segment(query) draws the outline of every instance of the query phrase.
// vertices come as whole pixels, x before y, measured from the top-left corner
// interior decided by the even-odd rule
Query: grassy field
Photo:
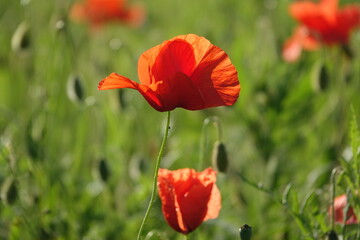
[[[149,200],[155,162],[164,132],[166,113],[160,113],[151,108],[138,92],[131,90],[97,91],[97,83],[113,71],[137,80],[137,59],[144,51],[174,36],[191,33],[203,36],[227,52],[238,73],[241,86],[240,96],[235,106],[214,108],[198,111],[176,109],[172,112],[169,137],[161,167],[171,169],[188,168],[203,169],[211,165],[212,146],[216,139],[216,126],[211,123],[204,129],[203,122],[216,117],[220,120],[230,166],[227,173],[218,173],[217,185],[221,192],[223,206],[219,218],[203,223],[189,238],[203,240],[208,239],[225,240],[240,239],[238,229],[245,223],[253,227],[253,240],[272,239],[326,239],[331,220],[327,213],[332,197],[331,190],[334,185],[336,196],[345,193],[356,195],[353,189],[360,189],[359,157],[348,160],[352,143],[355,154],[360,146],[354,123],[360,119],[360,31],[352,33],[350,45],[354,55],[353,59],[346,58],[340,47],[322,48],[318,51],[304,53],[296,63],[285,63],[281,57],[282,44],[291,35],[296,23],[288,14],[289,0],[240,1],[232,0],[206,0],[141,1],[147,13],[145,23],[138,29],[119,24],[109,24],[96,31],[90,30],[86,24],[76,23],[67,18],[72,1],[0,0],[0,177],[1,193],[0,214],[0,240],[55,239],[60,240],[135,239]],[[184,239],[166,224],[161,211],[161,202],[157,198],[144,231],[144,239]],[[344,226],[337,224],[334,230],[345,239],[360,239],[360,225]],[[332,169],[341,166],[341,170],[331,182]],[[360,202],[354,198],[355,210],[360,214]],[[205,156],[203,164],[199,164],[200,155]],[[356,2],[348,0],[340,4]]]

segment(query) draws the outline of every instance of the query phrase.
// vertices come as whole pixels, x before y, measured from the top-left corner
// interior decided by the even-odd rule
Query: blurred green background
[[[214,115],[220,119],[231,168],[225,173],[219,173],[217,184],[222,194],[223,208],[218,218],[204,223],[191,235],[190,239],[239,239],[238,228],[246,223],[253,227],[253,239],[306,239],[289,211],[270,196],[243,181],[243,176],[280,196],[289,182],[301,201],[311,191],[318,196],[316,212],[310,214],[318,219],[320,232],[326,231],[329,220],[326,213],[330,200],[329,191],[330,173],[348,146],[348,131],[352,105],[356,116],[360,110],[360,32],[353,32],[350,45],[354,55],[353,59],[347,59],[340,48],[324,48],[315,52],[304,52],[298,62],[289,65],[281,59],[282,44],[291,35],[296,23],[287,12],[289,0],[240,1],[234,0],[205,0],[141,1],[148,14],[143,27],[133,28],[119,24],[110,24],[97,31],[90,31],[86,24],[73,23],[67,16],[72,1],[0,0],[0,180],[1,188],[0,219],[0,239],[135,239],[149,200],[155,161],[164,132],[166,114],[157,112],[148,105],[138,92],[131,90],[97,91],[97,83],[112,72],[137,80],[137,60],[142,52],[177,35],[193,33],[203,36],[227,52],[237,70],[242,90],[238,101],[234,106],[195,111],[177,109],[172,112],[170,136],[161,168],[175,169],[189,167],[198,169],[203,121]],[[157,200],[145,229],[144,239],[183,239],[166,224],[161,212],[161,203]],[[211,165],[212,144],[216,141],[215,127],[209,125],[207,143],[202,169]],[[340,1],[344,4],[352,1]],[[326,237],[320,234],[319,239]]]

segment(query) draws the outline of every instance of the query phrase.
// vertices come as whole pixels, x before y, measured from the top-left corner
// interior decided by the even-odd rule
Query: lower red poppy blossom
[[[165,169],[159,169],[158,182],[159,194],[162,204],[162,212],[168,224],[175,230],[183,234],[187,234],[193,231],[205,220],[217,218],[221,208],[221,195],[215,183],[216,181],[216,173],[212,168],[208,168],[201,172],[197,172],[192,169],[185,168],[173,171]]]
[[[240,86],[236,69],[225,52],[219,48],[213,45],[205,38],[192,34],[188,34],[175,37],[156,46],[148,50],[141,55],[138,62],[138,73],[140,84],[123,76],[113,73],[99,83],[98,88],[100,90],[119,88],[130,88],[139,91],[151,106],[158,111],[170,111],[178,107],[190,110],[198,110],[212,107],[233,105],[237,100],[240,90]]]
[[[334,205],[335,217],[334,215],[335,222],[340,223],[338,224],[343,224],[344,220],[344,208],[346,207],[347,203],[347,198],[346,194],[342,194],[334,199]],[[357,218],[352,207],[350,206],[347,213],[345,224],[347,225],[356,224],[358,223]],[[330,206],[329,211],[329,213],[332,217],[332,209]]]

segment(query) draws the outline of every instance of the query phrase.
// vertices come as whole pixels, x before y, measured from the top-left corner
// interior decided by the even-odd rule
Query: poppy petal
[[[315,3],[310,1],[298,1],[291,4],[289,10],[290,14],[296,19],[300,22],[312,29],[317,30],[321,32],[326,30],[329,24],[334,24],[336,20],[337,0],[324,0],[319,3]]]
[[[198,36],[194,34],[189,34],[176,37],[185,40],[191,44],[194,50],[196,65],[192,75],[190,77],[194,83],[194,84],[199,90],[203,98],[206,99],[206,106],[203,108],[225,105],[231,105],[237,100],[240,91],[240,87],[236,69],[225,52],[219,48],[213,45],[210,41],[203,37]]]
[[[165,218],[169,225],[175,230],[182,233],[186,232],[186,230],[183,225],[181,217],[179,213],[179,208],[176,200],[175,199],[176,193],[175,195],[175,190],[173,186],[173,182],[171,181],[171,177],[169,177],[169,173],[168,170],[164,169],[159,169],[158,180],[159,194],[162,204],[162,211]],[[182,225],[180,228],[180,224]]]
[[[135,6],[131,6],[127,11],[127,15],[126,19],[128,23],[135,27],[137,27],[141,25],[144,21],[146,16],[144,8],[140,5],[133,5]]]
[[[213,187],[216,180],[216,172],[210,168],[209,168],[200,173],[191,172],[191,176],[188,181],[191,183],[190,187],[186,193],[187,194],[178,193],[177,191],[177,196],[183,220],[187,230],[190,232],[196,229],[204,220],[208,213],[208,210],[210,210],[209,216],[213,216],[219,213],[220,208],[208,209],[209,203],[212,196]],[[214,203],[220,200],[215,198]]]
[[[120,88],[125,88],[138,89],[138,86],[139,84],[125,77],[115,73],[113,73],[101,81],[99,82],[98,87],[99,90],[104,90]]]
[[[177,195],[183,221],[186,229],[190,232],[196,229],[203,221],[207,213],[207,204],[210,198],[213,184],[206,186],[202,185],[201,183],[193,182],[193,185],[185,195]]]
[[[190,76],[193,70],[195,65],[194,52],[193,47],[187,42],[183,40],[179,39],[175,39],[175,40],[167,42],[161,49],[152,67],[151,72],[155,79],[161,80],[163,81],[167,81],[173,78],[176,73],[182,73],[188,76]]]
[[[196,65],[191,78],[197,88],[198,88],[203,99],[206,99],[206,104],[204,108],[227,105],[231,105],[235,103],[240,93],[240,87],[236,69],[225,52],[221,49],[213,45],[210,41],[203,37],[198,36],[194,34],[189,34],[176,37],[186,40],[193,46]]]
[[[144,52],[140,57],[138,63],[138,72],[139,78],[141,83],[146,85],[155,83],[155,81],[165,81],[173,77],[177,72],[181,72],[190,75],[194,67],[195,62],[194,57],[194,51],[191,45],[185,41],[175,38],[164,42]]]
[[[78,21],[80,22],[85,20],[87,16],[86,13],[85,7],[83,5],[79,4],[74,4],[71,9],[70,12],[70,18],[75,19],[73,20]]]
[[[92,28],[95,29],[107,22],[118,21],[130,24],[134,26],[139,26],[143,22],[144,18],[144,13],[143,9],[139,6],[128,6],[126,0],[86,0],[80,4],[74,4],[70,12],[70,17],[77,21],[81,21],[86,20],[90,23]]]
[[[172,171],[160,168],[158,178],[159,193],[162,203],[162,210],[165,218],[171,227],[172,227],[177,231],[186,234],[191,232],[197,228],[202,222],[208,219],[215,218],[218,216],[221,206],[221,198],[220,193],[215,184],[216,178],[216,173],[213,169],[209,168],[201,172],[196,172],[195,170],[186,168]]]
[[[113,73],[101,81],[99,82],[98,87],[99,90],[104,90],[120,88],[129,88],[134,89],[139,91],[151,106],[159,111],[161,111],[162,110],[161,105],[162,107],[162,103],[160,101],[158,94],[155,93],[149,86],[138,84],[138,83],[118,74],[114,73]]]
[[[211,194],[210,199],[208,203],[207,210],[208,210],[206,215],[203,221],[205,221],[209,219],[214,219],[218,217],[220,211],[222,206],[221,201],[221,195],[219,190],[217,186],[214,183],[213,188]]]
[[[176,107],[181,107],[185,109],[192,110],[196,110],[204,108],[205,104],[203,99],[198,89],[194,85],[190,78],[186,75],[180,72],[179,72],[174,75],[174,77],[167,81],[161,82],[157,85],[155,92],[160,102],[159,107],[156,109],[159,111],[168,111],[172,110]]]
[[[146,51],[139,57],[138,64],[138,76],[141,84],[147,85],[154,84],[154,79],[152,75],[151,68],[151,66],[153,66],[157,56],[159,53],[162,47],[165,43],[161,44],[151,48]]]
[[[193,48],[196,64],[199,64],[202,60],[207,52],[213,45],[210,41],[203,37],[193,34],[188,34],[186,35],[181,35],[176,37],[176,39],[182,39],[189,43]]]
[[[347,195],[345,194],[341,194],[343,195],[338,196],[334,199],[334,203],[335,217],[334,215],[335,222],[340,223],[338,224],[343,224],[344,220],[344,210],[347,204]],[[345,223],[346,225],[357,224],[358,222],[357,218],[354,212],[354,209],[350,206],[348,210]],[[332,213],[332,209],[330,206],[329,210],[329,214],[331,217]]]
[[[296,28],[293,35],[286,41],[283,47],[282,54],[283,59],[288,62],[294,62],[300,57],[302,50],[303,49],[310,50],[314,50],[318,48],[319,47],[319,43],[311,34],[309,30],[306,26],[302,25]]]
[[[192,80],[202,95],[203,99],[206,99],[206,104],[204,107],[228,106],[233,104],[237,101],[240,91],[240,87],[236,70],[225,52],[216,46],[212,45],[201,58],[201,62],[197,65],[191,77]]]
[[[351,30],[357,27],[360,27],[360,6],[358,5],[349,5],[338,11],[337,16],[337,22],[338,24],[337,29],[341,32],[343,33],[344,38],[347,42],[348,36]]]
[[[297,38],[289,38],[285,43],[282,50],[282,58],[287,62],[294,62],[299,59],[300,56],[302,51],[302,47]]]

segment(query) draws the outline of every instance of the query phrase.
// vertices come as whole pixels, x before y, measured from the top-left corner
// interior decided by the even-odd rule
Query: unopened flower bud
[[[1,188],[1,199],[4,203],[5,204],[13,204],[16,200],[18,196],[18,192],[16,182],[13,177],[8,177],[4,182]]]
[[[336,232],[333,230],[331,230],[327,235],[327,240],[338,240],[338,238]]]
[[[98,164],[98,169],[101,179],[105,182],[107,181],[110,175],[110,173],[107,162],[106,163],[106,159],[100,159],[99,163]]]
[[[18,52],[24,51],[28,49],[30,45],[30,39],[29,28],[29,24],[26,22],[22,22],[16,29],[12,37],[11,42],[11,46],[13,51]]]
[[[329,81],[329,75],[326,67],[323,63],[319,62],[314,67],[312,81],[312,86],[315,91],[319,92],[324,90],[328,87]]]
[[[220,172],[226,172],[228,165],[228,159],[227,155],[226,148],[223,142],[219,141],[214,142],[212,157],[212,162],[215,169]]]
[[[70,76],[67,83],[67,94],[70,100],[74,102],[82,102],[84,99],[84,90],[83,85],[79,76]]]
[[[241,226],[239,230],[240,234],[240,239],[243,240],[251,240],[252,232],[252,227],[246,224],[242,225],[244,226]]]

